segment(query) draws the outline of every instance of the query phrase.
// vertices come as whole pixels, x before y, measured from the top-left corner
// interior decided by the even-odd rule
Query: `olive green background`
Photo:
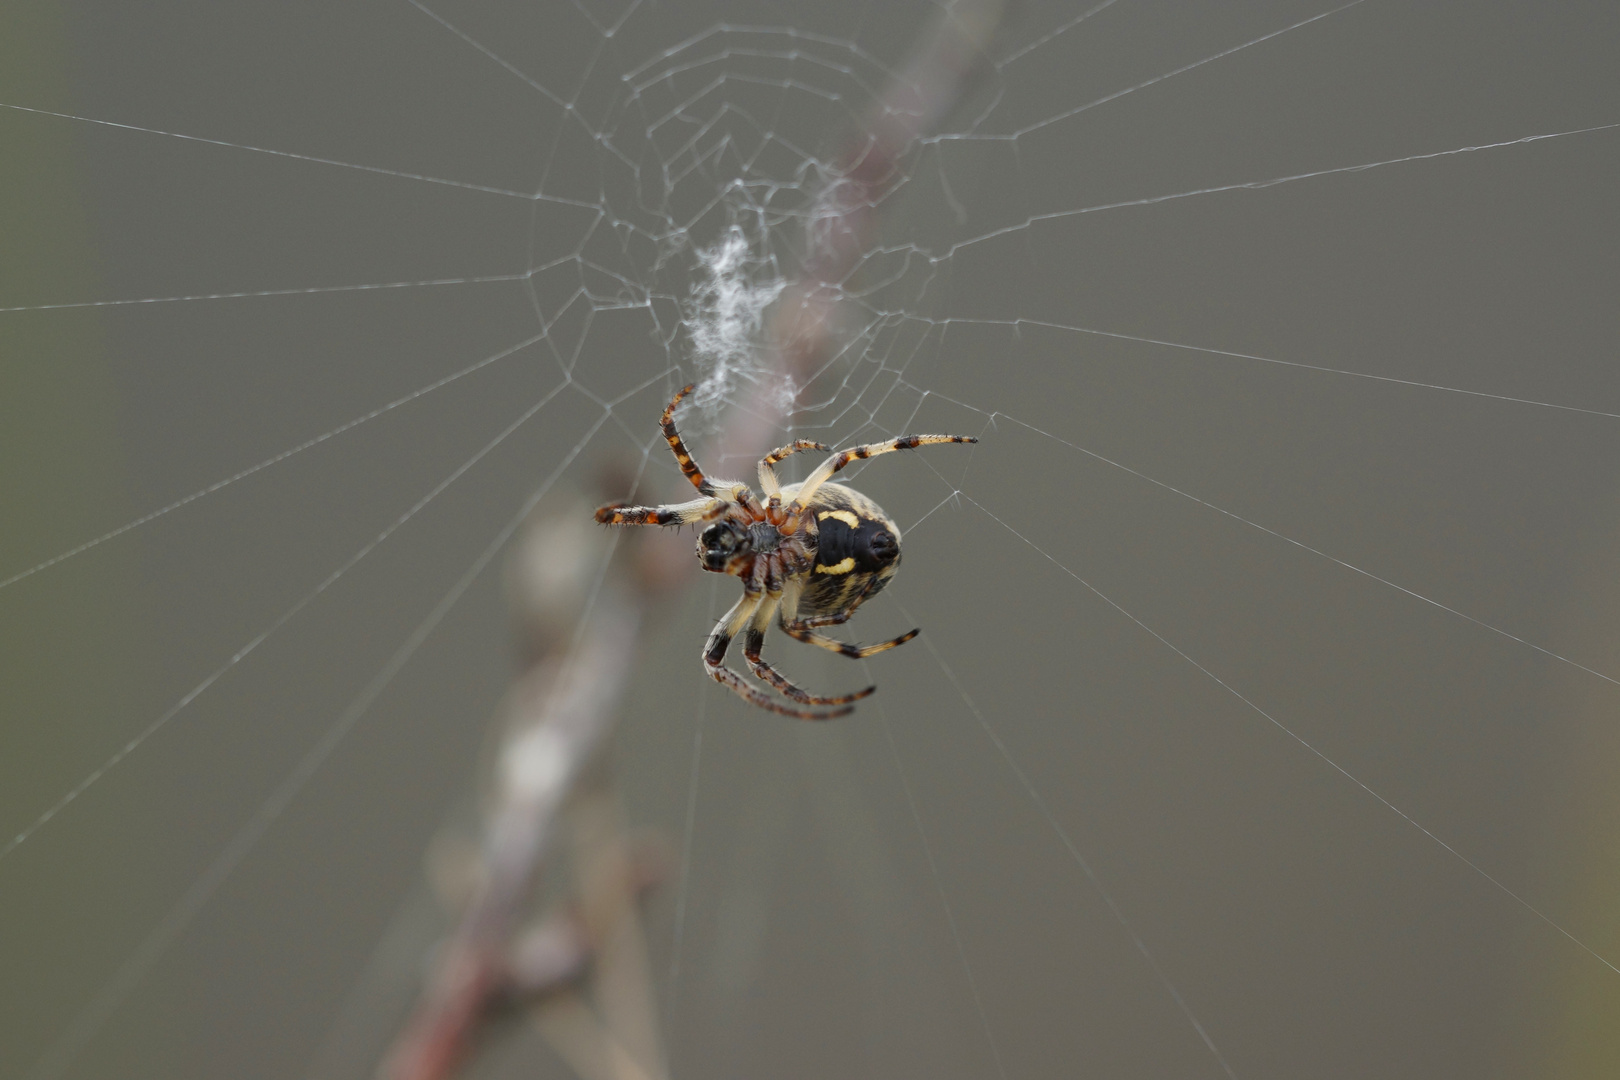
[[[614,758],[630,814],[685,858],[647,912],[673,1074],[677,1077],[1223,1076],[1165,984],[1172,983],[1238,1077],[1601,1077],[1620,1069],[1620,975],[1581,946],[1620,964],[1620,687],[1620,653],[1618,129],[1083,214],[1066,212],[1620,122],[1620,14],[1607,3],[1365,3],[1063,119],[1058,115],[1328,10],[1304,3],[1119,3],[980,77],[944,128],[1019,137],[939,142],[921,152],[883,227],[893,253],[863,269],[868,306],[912,312],[819,379],[797,429],[834,442],[921,429],[979,434],[982,443],[874,461],[854,481],[907,527],[904,572],[847,630],[869,642],[921,624],[921,640],[857,667],[779,642],[770,655],[812,688],[881,687],[849,721],[808,727],[752,711],[702,679],[698,646],[736,585],[700,580],[659,621],[628,697]],[[649,493],[679,491],[651,424],[687,364],[669,301],[642,308],[612,273],[684,296],[691,252],[660,252],[592,207],[647,228],[662,207],[712,243],[725,214],[698,211],[753,148],[758,172],[791,180],[797,149],[827,155],[933,9],[923,4],[651,4],[563,3],[449,2],[429,8],[577,109],[577,117],[411,3],[15,3],[0,8],[0,102],[234,144],[227,146],[0,108],[0,309],[0,356],[0,581],[532,337],[575,289],[587,291],[541,341],[0,591],[0,837],[25,829],[551,391],[542,408],[0,862],[0,1076],[28,1076],[134,957],[139,969],[64,1075],[126,1078],[362,1076],[405,1001],[438,918],[422,877],[431,838],[472,804],[485,727],[513,664],[497,559],[365,710],[349,708],[547,476],[541,511],[569,512],[607,469],[645,465]],[[40,305],[515,275],[576,251],[590,259],[509,281],[40,310]],[[491,1038],[472,1075],[567,1075],[532,1032],[512,1022]],[[1077,6],[1016,4],[991,54],[1005,58],[1068,22]],[[344,718],[353,723],[252,847],[230,845]],[[730,56],[631,92],[621,76],[722,25],[692,57]],[[936,264],[901,258],[907,242],[934,251],[1042,216]],[[577,201],[543,203],[309,158]],[[824,64],[751,55],[797,47]]]

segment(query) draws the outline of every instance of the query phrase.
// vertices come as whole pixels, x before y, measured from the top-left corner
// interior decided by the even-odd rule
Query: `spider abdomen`
[[[808,508],[818,527],[814,563],[806,578],[799,609],[805,617],[851,611],[863,601],[881,590],[896,573],[901,559],[900,532],[893,520],[871,499],[842,485],[828,483],[821,486]]]
[[[817,554],[813,572],[817,574],[841,575],[851,573],[876,573],[889,567],[899,560],[899,543],[891,522],[880,518],[862,517],[847,509],[832,509],[817,512],[818,526]]]

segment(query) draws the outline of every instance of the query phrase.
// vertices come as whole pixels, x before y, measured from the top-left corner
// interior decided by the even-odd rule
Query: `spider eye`
[[[705,549],[730,552],[736,548],[739,537],[737,530],[727,523],[717,523],[707,527],[701,535],[700,542]]]
[[[707,527],[700,536],[697,545],[697,553],[705,569],[717,572],[724,572],[729,561],[737,552],[745,536],[736,526],[725,522],[718,522]]]

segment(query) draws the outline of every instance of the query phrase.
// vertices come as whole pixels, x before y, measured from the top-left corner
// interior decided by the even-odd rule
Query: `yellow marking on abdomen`
[[[815,567],[815,572],[839,575],[850,572],[855,567],[855,561],[853,557],[847,557],[834,565],[819,565]]]
[[[857,515],[847,510],[833,510],[820,513],[817,517],[818,521],[824,520],[830,517],[841,521],[853,529],[859,528],[859,519]],[[844,571],[828,571],[832,572],[846,572]]]

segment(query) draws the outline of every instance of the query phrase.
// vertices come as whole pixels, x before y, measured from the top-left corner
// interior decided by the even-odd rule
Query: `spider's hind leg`
[[[800,618],[796,617],[797,597],[792,605],[784,604],[780,624],[784,632],[800,641],[814,645],[853,659],[863,659],[910,641],[920,633],[920,628],[915,628],[889,641],[867,646],[848,644],[816,632],[817,627],[841,625],[849,620],[864,601],[881,587],[880,581],[875,578],[868,582],[867,587],[840,611],[830,614]]]
[[[743,678],[722,663],[731,641],[753,618],[761,602],[761,596],[745,594],[715,626],[705,646],[703,661],[706,674],[750,703],[768,711],[805,720],[826,720],[846,715],[853,711],[853,707],[848,705],[825,712],[814,712],[795,708],[781,703],[744,682]]]
[[[814,645],[853,659],[862,659],[901,645],[915,638],[921,632],[919,627],[886,642],[865,646],[848,644],[816,632],[812,626],[842,623],[844,618],[829,617],[827,622],[820,620],[802,620],[782,624],[782,630],[797,640]]]
[[[768,599],[760,606],[744,636],[744,657],[750,669],[760,679],[769,684],[785,696],[801,703],[815,705],[847,705],[871,695],[877,687],[871,686],[851,694],[834,696],[814,695],[797,686],[764,661],[760,654],[765,632],[777,607],[776,599]]]

